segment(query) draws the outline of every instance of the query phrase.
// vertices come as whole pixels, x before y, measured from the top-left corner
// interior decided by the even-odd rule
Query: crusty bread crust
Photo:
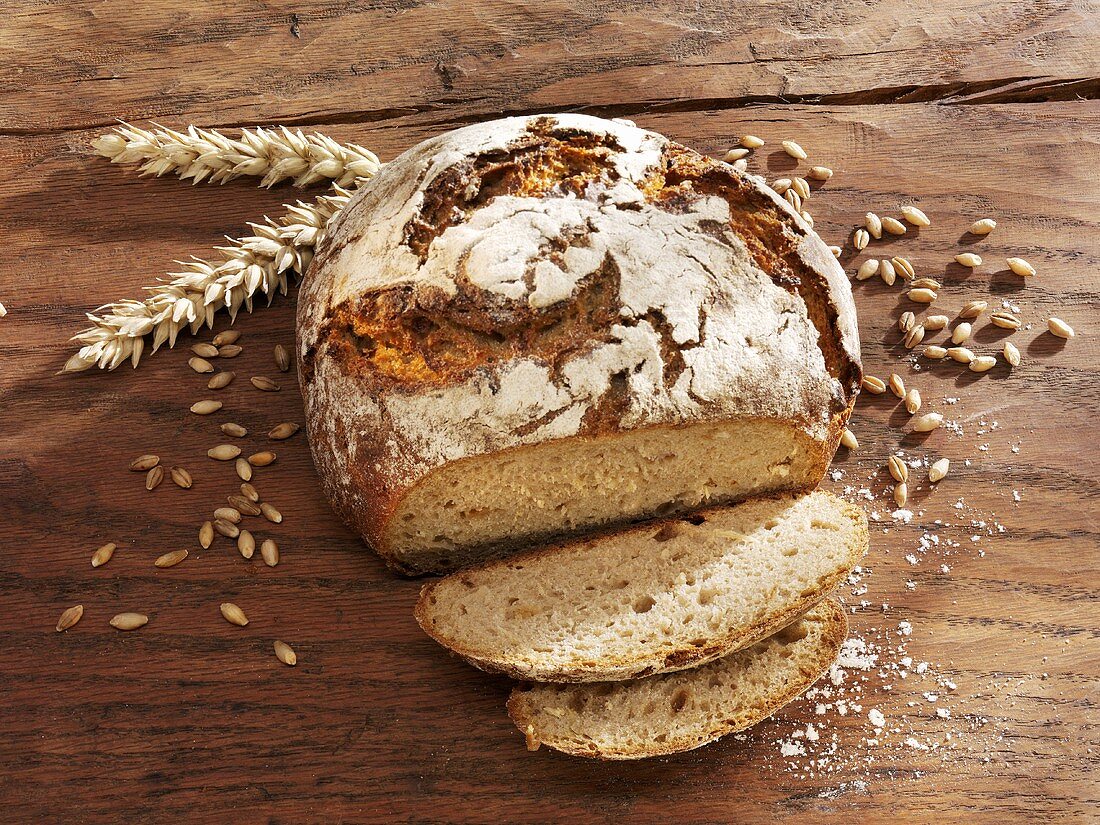
[[[433,620],[432,594],[446,579],[430,581],[423,586],[413,615],[423,630],[439,643],[483,671],[506,675],[521,681],[572,683],[627,680],[697,667],[740,650],[774,634],[814,607],[844,580],[869,549],[869,539],[866,515],[858,506],[837,498],[845,516],[855,525],[856,538],[848,548],[847,558],[827,575],[819,580],[815,589],[783,603],[772,603],[770,612],[748,625],[730,628],[723,634],[709,640],[705,646],[674,647],[670,644],[656,652],[640,651],[632,656],[602,658],[598,666],[544,669],[508,662],[487,659],[469,646],[464,639],[446,634]],[[468,568],[455,576],[491,570],[496,566],[551,556],[561,556],[564,565],[569,553],[583,553],[587,546],[600,540],[596,537],[543,546],[511,557],[505,562],[493,561]],[[662,519],[623,532],[635,532],[647,536],[663,523],[673,527],[679,519]],[[775,501],[793,500],[798,496],[768,496]],[[697,512],[704,515],[722,508],[708,508]]]
[[[356,195],[330,228],[307,275],[299,303],[297,355],[311,449],[324,490],[337,511],[393,567],[411,574],[426,572],[393,546],[393,516],[409,493],[442,465],[564,438],[596,438],[630,430],[779,415],[813,439],[817,475],[791,488],[810,489],[821,479],[853,404],[861,377],[855,313],[847,278],[823,242],[791,207],[759,179],[636,127],[579,115],[546,115],[482,123],[428,140],[391,162]],[[432,254],[456,231],[478,232],[477,216],[507,198],[587,206],[595,191],[609,214],[630,215],[638,203],[617,207],[622,183],[629,182],[644,208],[670,222],[690,220],[701,251],[711,230],[723,251],[735,247],[738,266],[762,273],[792,301],[783,311],[795,329],[808,318],[817,340],[758,374],[726,374],[731,359],[716,352],[685,366],[685,352],[701,353],[745,331],[722,313],[729,300],[712,281],[702,290],[672,289],[656,303],[630,309],[622,305],[622,289],[644,277],[644,265],[622,273],[611,256],[559,300],[515,299],[484,285],[495,268],[471,269],[463,258],[451,268],[431,269]],[[562,377],[567,369],[597,370],[601,350],[637,360],[605,367],[625,380],[591,392]],[[552,249],[538,263],[550,265],[561,255],[612,233],[594,232],[583,238],[543,238]],[[509,403],[496,396],[510,369],[526,369]],[[636,385],[631,376],[645,365],[661,374],[654,384]],[[478,420],[460,415],[461,402],[477,405]],[[721,228],[711,217],[715,208],[729,212]],[[655,350],[644,357],[629,348],[644,343]],[[695,379],[707,384],[707,393],[694,392]]]
[[[528,693],[523,687],[514,688],[507,702],[508,715],[528,740],[528,748],[534,750],[540,743],[570,755],[607,760],[630,760],[669,755],[699,748],[729,734],[752,727],[772,715],[810,687],[834,662],[848,633],[848,622],[842,607],[832,599],[825,599],[812,608],[821,617],[823,628],[820,643],[798,663],[798,672],[784,685],[784,690],[771,696],[760,706],[747,708],[745,712],[732,719],[724,719],[707,731],[661,742],[650,741],[644,749],[599,748],[583,750],[567,740],[554,738],[538,727],[537,715],[531,705]]]

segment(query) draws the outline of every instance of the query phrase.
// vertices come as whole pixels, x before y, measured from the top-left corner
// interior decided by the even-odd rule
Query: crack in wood
[[[454,126],[501,117],[549,113],[576,112],[605,117],[631,117],[640,115],[716,111],[761,106],[861,106],[870,105],[931,104],[950,106],[1002,104],[1026,104],[1100,99],[1100,77],[1065,79],[1046,77],[1015,77],[996,80],[924,85],[915,84],[833,93],[780,94],[636,101],[612,105],[569,105],[505,108],[490,107],[446,117],[452,107],[474,105],[491,100],[486,95],[463,98],[438,98],[423,104],[376,109],[323,112],[272,118],[264,121],[245,120],[205,124],[209,128],[231,129],[279,124],[288,126],[343,125],[378,123],[421,115],[444,113],[444,117],[431,121],[431,125]],[[44,128],[0,127],[0,137],[41,136],[114,127],[118,121],[110,120]]]

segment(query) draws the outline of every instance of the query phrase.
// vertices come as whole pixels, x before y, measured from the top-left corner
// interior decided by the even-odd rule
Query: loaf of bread
[[[323,487],[339,513],[395,568],[407,573],[444,572],[514,547],[615,523],[678,513],[763,493],[814,488],[838,444],[860,380],[855,316],[848,281],[824,243],[763,181],[635,126],[576,114],[507,118],[460,129],[420,143],[384,167],[348,204],[318,250],[299,298],[297,349],[310,441]]]
[[[760,722],[807,689],[835,661],[848,630],[844,611],[832,600],[824,600],[794,624],[755,645],[698,668],[631,681],[577,685],[538,684],[514,689],[508,704],[508,712],[533,749],[541,743],[570,754],[612,760],[640,759],[693,749]]]
[[[788,625],[842,582],[867,551],[867,520],[861,509],[823,491],[800,496],[761,499],[617,531],[589,539],[544,547],[454,573],[424,586],[414,615],[426,633],[479,668],[524,680],[566,682],[621,680],[693,667],[746,647]]]

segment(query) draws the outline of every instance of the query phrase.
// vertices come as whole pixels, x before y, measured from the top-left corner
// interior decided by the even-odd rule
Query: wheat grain
[[[160,458],[154,454],[144,454],[134,459],[129,465],[130,470],[136,472],[145,472],[159,464]]]
[[[853,237],[853,245],[856,250],[861,251],[866,248],[869,243],[870,237],[868,231],[865,229],[860,228],[860,229],[855,230]]]
[[[876,213],[870,212],[865,213],[865,227],[870,236],[877,240],[882,238],[882,221]]]
[[[991,314],[990,320],[993,325],[1004,329],[1017,330],[1021,327],[1022,323],[1019,318],[1007,311],[1001,310]]]
[[[951,340],[953,344],[960,345],[964,343],[970,338],[972,331],[972,325],[967,322],[960,322],[951,333]]]
[[[936,331],[944,329],[949,323],[950,319],[945,315],[929,315],[924,319],[923,323],[927,331]]]
[[[947,355],[956,362],[968,364],[972,362],[976,356],[971,350],[965,347],[958,346],[947,349]]]
[[[997,226],[997,222],[990,218],[976,220],[970,227],[968,231],[972,234],[979,235],[987,235]]]
[[[879,272],[880,277],[888,286],[892,286],[895,282],[896,278],[895,270],[891,261],[887,260],[882,260],[880,265]]]
[[[237,538],[240,532],[240,528],[234,522],[223,519],[216,519],[213,523],[213,529],[218,533],[228,538]]]
[[[921,408],[922,402],[921,396],[919,390],[915,388],[908,388],[904,401],[905,408],[910,415],[914,415]]]
[[[964,305],[960,311],[958,317],[964,319],[977,319],[987,309],[988,303],[983,300],[973,300]]]
[[[891,260],[897,273],[906,280],[913,280],[915,277],[915,270],[912,264],[908,259],[898,256],[894,256]]]
[[[912,349],[916,346],[921,343],[925,335],[925,327],[921,324],[915,324],[906,334],[903,340],[903,345],[908,349]]]
[[[242,557],[249,560],[253,557],[256,545],[255,540],[251,532],[245,529],[241,529],[237,539],[237,547]]]
[[[280,551],[276,542],[271,539],[265,539],[261,545],[261,556],[266,565],[270,567],[277,566],[280,560]]]
[[[986,372],[996,366],[997,360],[995,356],[984,355],[976,357],[969,363],[968,368],[970,371],[978,373]]]
[[[1035,267],[1023,258],[1015,257],[1006,258],[1006,262],[1012,272],[1018,275],[1027,277],[1036,275],[1036,271]]]
[[[748,161],[744,158],[733,161],[733,168],[739,172],[743,172],[747,170],[748,166]]]
[[[893,497],[896,504],[900,507],[904,507],[908,500],[908,490],[907,483],[901,482],[894,486]]]
[[[252,376],[250,381],[255,388],[262,391],[271,392],[280,391],[280,385],[273,380],[265,376]]]
[[[916,324],[916,315],[911,311],[904,311],[898,319],[898,324],[899,330],[903,333],[905,333],[912,329]]]
[[[916,206],[908,205],[900,207],[900,211],[904,219],[915,226],[922,227],[927,227],[931,225],[931,221],[923,211]]]
[[[234,459],[240,455],[241,451],[240,447],[230,444],[221,444],[207,451],[207,456],[215,460],[224,461]]]
[[[954,259],[958,264],[968,268],[975,268],[979,266],[983,263],[981,256],[975,253],[966,252],[968,253],[961,253],[956,255]]]
[[[948,473],[950,466],[950,461],[946,458],[941,458],[934,462],[930,467],[928,477],[930,482],[935,483],[943,479]]]
[[[750,153],[748,148],[734,148],[727,151],[723,157],[723,162],[732,163],[745,157]]]
[[[208,358],[217,357],[219,354],[218,347],[212,344],[199,342],[191,346],[191,350],[195,355],[204,358]]]
[[[937,299],[938,295],[936,291],[932,289],[923,287],[910,289],[906,294],[908,298],[915,302],[928,304],[932,303]]]
[[[859,449],[859,443],[854,433],[849,428],[844,428],[841,433],[840,442],[844,447],[851,451],[855,451]]]
[[[241,480],[246,482],[251,480],[252,476],[252,468],[245,458],[237,458],[235,462],[235,469],[236,473]]]
[[[261,514],[259,506],[244,495],[230,495],[226,497],[230,506],[245,515],[257,516]]]
[[[289,371],[291,363],[289,350],[283,344],[276,344],[274,348],[274,360],[279,370],[285,373]]]
[[[101,567],[110,561],[116,549],[116,544],[112,543],[108,543],[98,548],[92,555],[91,560],[91,567],[96,568]]]
[[[285,440],[296,434],[301,429],[297,423],[286,422],[277,425],[268,432],[268,437],[273,440]]]
[[[279,661],[289,666],[295,666],[297,662],[296,652],[287,644],[277,639],[273,645],[275,654]]]
[[[220,507],[215,509],[213,513],[215,524],[220,520],[229,522],[235,524],[239,524],[242,519],[242,513],[235,508],[231,507]]]
[[[941,346],[935,345],[926,346],[922,353],[923,357],[936,360],[941,360],[947,356],[947,349]]]
[[[783,140],[781,144],[785,152],[790,156],[799,160],[805,160],[808,156],[805,150],[796,142],[792,140]]]
[[[261,451],[250,455],[247,459],[248,463],[254,467],[260,467],[267,466],[273,463],[277,460],[277,455],[272,451]]]
[[[218,348],[218,355],[222,358],[234,358],[240,355],[243,351],[243,347],[236,344],[227,344]]]
[[[888,385],[892,393],[899,399],[903,399],[905,395],[905,386],[902,377],[896,373],[891,373],[888,379]]]
[[[1003,349],[1003,354],[1007,362],[1014,367],[1019,366],[1021,359],[1021,354],[1018,348],[1010,341],[1005,341]]]
[[[1075,332],[1073,328],[1064,321],[1056,317],[1050,317],[1048,320],[1048,328],[1051,333],[1057,337],[1064,339],[1071,339],[1075,337]]]
[[[217,373],[209,379],[207,386],[210,389],[221,389],[229,385],[235,379],[235,372],[231,371],[223,371]]]
[[[173,482],[179,487],[185,489],[191,488],[193,484],[193,479],[189,471],[182,467],[172,467],[170,471],[170,476]]]
[[[882,227],[885,232],[894,235],[901,235],[905,234],[907,230],[904,224],[895,218],[891,217],[884,217],[882,220]]]
[[[149,619],[146,615],[134,612],[126,612],[115,615],[109,622],[109,625],[119,630],[128,631],[139,629],[148,623]]]
[[[232,437],[245,437],[249,431],[244,427],[234,422],[226,422],[220,425],[220,430],[225,434]]]
[[[859,267],[856,274],[856,279],[860,281],[866,280],[871,278],[878,272],[881,262],[877,259],[867,259]]]
[[[164,468],[158,465],[149,470],[146,475],[145,486],[148,491],[152,491],[160,485],[164,477]]]
[[[749,149],[754,149],[762,147],[766,142],[758,136],[747,134],[740,138],[739,142],[741,147]]]
[[[199,530],[198,537],[199,543],[202,548],[207,549],[211,546],[214,536],[214,527],[211,521],[206,521],[201,526]]]
[[[220,605],[220,612],[225,619],[232,624],[243,627],[249,624],[249,620],[242,609],[234,603],[226,602]]]
[[[154,566],[158,568],[168,568],[177,565],[187,558],[188,554],[188,550],[184,549],[171,551],[161,555],[154,562]]]
[[[281,523],[283,519],[282,514],[272,505],[264,501],[260,506],[262,515],[269,521],[273,523]]]
[[[909,474],[908,466],[899,456],[891,455],[888,459],[888,468],[890,473],[894,480],[900,483],[907,481]]]
[[[223,404],[221,401],[208,399],[197,402],[190,407],[191,412],[198,415],[209,415],[223,408]]]
[[[212,340],[213,345],[217,347],[228,344],[234,344],[239,340],[242,334],[240,330],[231,329],[227,329],[216,334]]]
[[[78,623],[82,617],[84,610],[83,605],[78,604],[64,610],[61,614],[55,628],[56,632],[62,632],[72,627]]]
[[[256,503],[260,501],[260,497],[258,492],[254,486],[248,482],[244,482],[240,486],[242,496],[252,503]]]
[[[934,413],[928,413],[913,420],[913,431],[922,433],[934,430],[941,426],[944,420],[942,414]]]
[[[886,383],[876,376],[866,375],[862,379],[862,388],[869,393],[877,395],[886,392]]]

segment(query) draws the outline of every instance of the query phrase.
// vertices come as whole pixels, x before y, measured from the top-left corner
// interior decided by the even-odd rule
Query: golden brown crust
[[[867,552],[869,545],[868,528],[864,512],[851,503],[841,500],[845,514],[856,526],[857,536],[846,563],[818,581],[815,589],[788,603],[778,610],[745,627],[735,629],[699,647],[671,648],[664,654],[663,666],[653,665],[653,656],[648,650],[633,658],[620,657],[601,660],[598,673],[592,667],[540,670],[485,659],[465,645],[462,639],[445,635],[432,621],[432,594],[446,579],[430,581],[422,587],[414,612],[414,617],[422,629],[437,642],[463,658],[473,666],[486,672],[503,674],[519,680],[565,683],[626,680],[697,667],[747,647],[775,633],[811,609],[841,583]],[[508,564],[557,554],[581,553],[599,538],[586,538],[541,547],[510,557]],[[636,531],[647,536],[656,528],[672,526],[683,519],[658,519],[623,532]],[[462,576],[491,569],[500,562],[490,561],[451,575]],[[796,498],[788,494],[762,497],[778,501]],[[722,508],[710,507],[697,512],[703,516]]]
[[[531,710],[525,690],[521,687],[513,688],[506,705],[509,716],[520,731],[524,732],[526,741],[546,744],[553,749],[571,755],[610,761],[615,760],[630,760],[675,754],[700,747],[727,735],[756,725],[796,698],[812,685],[835,660],[848,633],[847,619],[841,606],[832,599],[824,599],[812,608],[825,614],[822,619],[825,629],[815,657],[800,664],[798,678],[790,681],[784,691],[770,698],[769,702],[734,720],[726,720],[705,735],[661,742],[651,742],[645,751],[616,749],[588,750],[572,747],[568,741],[552,741],[540,737],[535,714]]]

